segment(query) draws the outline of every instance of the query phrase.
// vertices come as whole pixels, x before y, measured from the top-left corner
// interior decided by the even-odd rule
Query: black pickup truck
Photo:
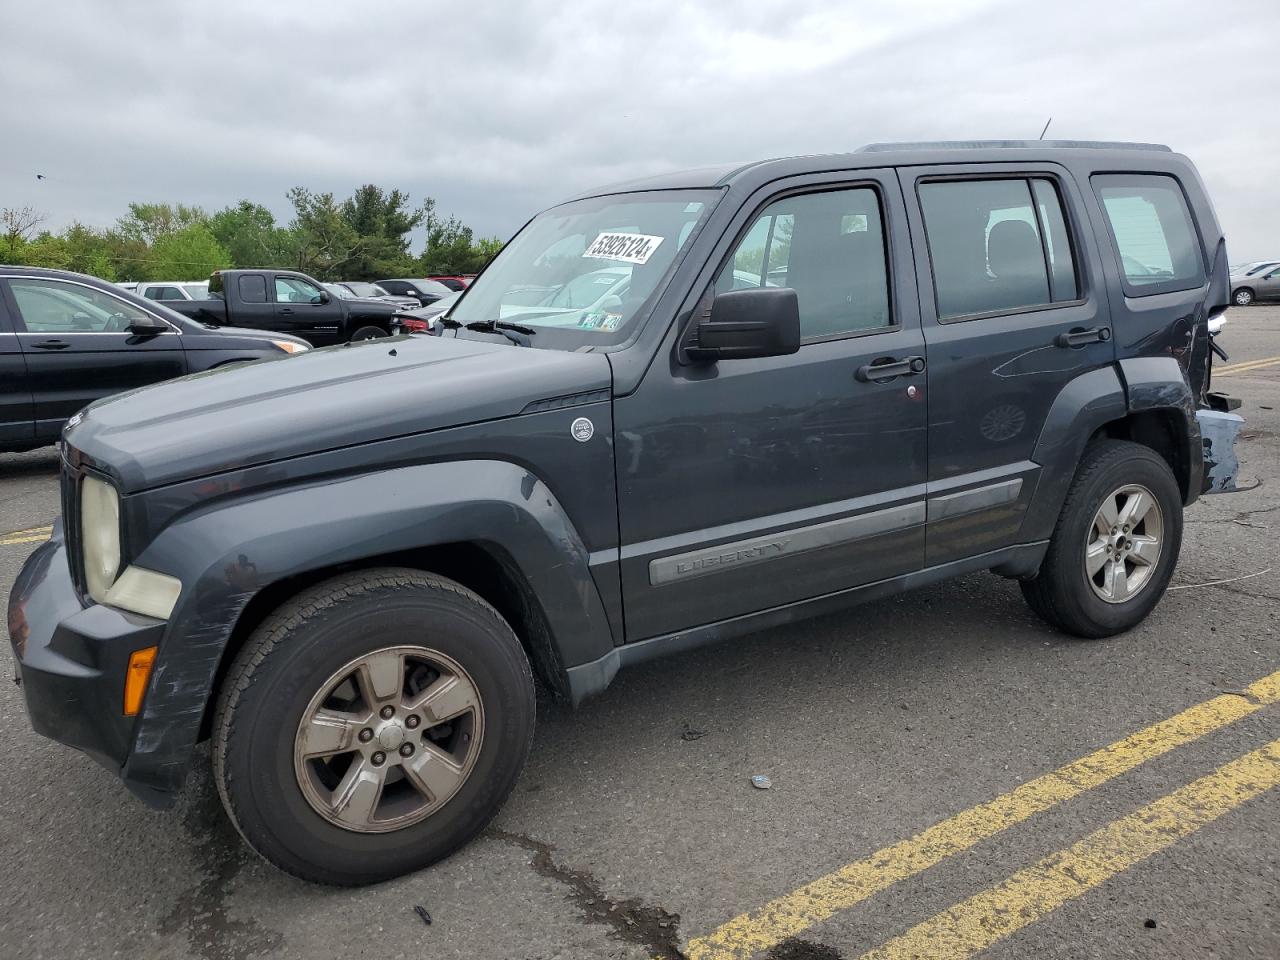
[[[280,270],[223,270],[211,275],[208,299],[167,303],[171,308],[196,320],[220,326],[236,326],[288,333],[302,338],[316,346],[387,336],[398,331],[397,308],[391,303],[334,298],[314,279],[302,273]]]

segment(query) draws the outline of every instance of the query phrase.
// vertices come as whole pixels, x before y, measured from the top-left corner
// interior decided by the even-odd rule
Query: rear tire
[[[339,886],[379,882],[425,867],[451,854],[482,830],[500,808],[516,782],[529,751],[534,725],[534,687],[527,657],[509,626],[487,602],[453,581],[416,570],[386,568],[345,574],[312,587],[281,606],[258,627],[236,658],[219,694],[213,729],[213,772],[225,809],[246,843],[275,866],[302,879]]]
[[[1243,307],[1252,305],[1255,299],[1255,294],[1251,289],[1245,288],[1235,290],[1232,296],[1232,301],[1234,305]]]
[[[376,326],[365,326],[357,330],[350,338],[351,342],[356,342],[371,339],[381,338],[389,336],[388,332]]]
[[[1105,440],[1091,444],[1086,450],[1066,498],[1038,576],[1020,583],[1030,608],[1055,628],[1082,638],[1101,638],[1124,632],[1141,622],[1159,602],[1174,572],[1180,548],[1183,524],[1181,490],[1167,462],[1151,448],[1127,441]]]

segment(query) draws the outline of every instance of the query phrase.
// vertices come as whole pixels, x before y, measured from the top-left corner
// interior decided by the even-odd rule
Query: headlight
[[[181,581],[171,576],[134,566],[119,572],[121,557],[120,540],[119,497],[110,483],[86,476],[81,485],[80,517],[86,585],[90,596],[94,601],[160,619],[166,619],[170,616],[182,589]]]
[[[304,352],[311,348],[307,345],[291,341],[277,340],[273,340],[269,341],[275,346],[288,354],[292,354]]]
[[[103,602],[118,573],[121,555],[120,548],[119,498],[111,484],[92,477],[86,477],[81,485],[80,523],[86,584],[90,597],[99,603]]]

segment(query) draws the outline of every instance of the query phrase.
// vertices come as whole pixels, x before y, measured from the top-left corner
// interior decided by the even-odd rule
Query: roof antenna
[[[1048,128],[1052,121],[1052,116],[1050,116],[1045,125],[1038,139],[1043,141]]]

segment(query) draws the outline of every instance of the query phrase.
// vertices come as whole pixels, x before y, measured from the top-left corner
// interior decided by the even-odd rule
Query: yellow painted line
[[[0,545],[11,545],[46,541],[52,533],[52,526],[47,526],[15,531],[0,536]]]
[[[1212,372],[1214,376],[1228,375],[1251,371],[1275,365],[1280,363],[1280,357],[1273,357],[1258,360],[1238,363],[1215,368]]]
[[[768,949],[893,885],[1063,802],[1077,796],[1170,751],[1280,701],[1280,675],[1278,671],[1251,684],[1242,694],[1224,694],[1192,707],[1062,767],[1027,782],[1005,794],[936,823],[915,836],[885,848],[815,880],[757,910],[734,917],[708,936],[690,941],[687,951],[688,960],[739,960]]]
[[[903,960],[926,957],[936,960],[959,960],[970,957],[1195,832],[1280,783],[1280,740],[1276,740],[1104,827],[1065,850],[1054,853],[996,885],[931,918],[880,947],[864,954],[860,960]]]

